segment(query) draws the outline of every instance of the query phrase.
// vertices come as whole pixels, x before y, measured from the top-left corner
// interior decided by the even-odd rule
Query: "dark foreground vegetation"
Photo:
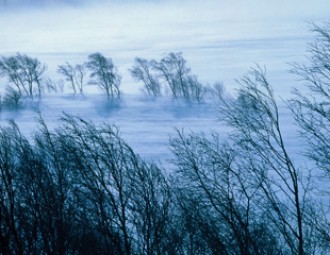
[[[256,67],[240,80],[240,87],[237,98],[223,99],[219,113],[222,123],[230,126],[231,134],[225,141],[217,132],[207,136],[179,131],[170,140],[174,170],[170,173],[158,165],[141,159],[120,136],[116,127],[107,125],[97,126],[91,122],[64,114],[58,127],[50,130],[41,117],[39,121],[39,129],[30,137],[25,137],[15,123],[11,122],[0,130],[0,254],[206,254],[243,255],[298,254],[330,254],[329,176],[330,172],[330,108],[330,69],[328,64],[330,57],[330,31],[325,27],[315,27],[316,40],[310,47],[310,64],[305,66],[294,64],[292,71],[302,77],[312,94],[302,94],[298,91],[294,92],[293,99],[287,102],[301,132],[301,163],[287,150],[276,100],[263,68]],[[146,75],[150,62],[138,59],[132,71],[136,77],[142,77],[138,69],[143,67]],[[97,54],[89,59],[95,79],[99,79],[99,63],[95,66]],[[158,72],[163,60],[152,66]],[[110,96],[116,95],[116,86],[108,92]],[[64,73],[71,68],[67,65],[60,70]],[[155,82],[150,76],[147,80],[149,85]],[[25,93],[29,94],[29,86]]]

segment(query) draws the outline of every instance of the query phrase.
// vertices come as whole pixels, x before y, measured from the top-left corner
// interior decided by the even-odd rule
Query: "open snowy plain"
[[[133,80],[127,70],[134,64],[134,58],[159,59],[169,52],[182,52],[187,64],[203,83],[223,82],[227,93],[234,93],[237,86],[236,80],[246,73],[250,67],[259,64],[267,67],[267,76],[279,99],[284,129],[291,149],[295,150],[295,128],[292,124],[290,114],[279,98],[290,98],[290,92],[293,86],[303,90],[304,83],[288,72],[290,62],[304,63],[308,43],[313,40],[313,35],[310,31],[310,21],[320,25],[329,18],[330,6],[326,0],[306,1],[274,1],[213,0],[155,1],[116,1],[100,1],[69,4],[29,4],[22,6],[19,2],[0,7],[0,56],[10,56],[19,52],[37,58],[48,66],[46,75],[56,80],[61,78],[56,68],[67,61],[73,64],[83,63],[92,52],[99,52],[112,59],[122,77],[121,89],[123,93],[121,102],[114,107],[108,105],[103,94],[93,88],[86,88],[85,97],[74,97],[68,87],[61,93],[45,95],[39,105],[39,109],[46,120],[52,126],[56,126],[57,121],[63,112],[79,116],[98,122],[109,122],[118,126],[124,139],[142,156],[148,158],[164,162],[171,157],[168,144],[169,136],[175,133],[175,128],[208,133],[211,129],[226,133],[226,129],[217,120],[217,104],[213,102],[190,106],[179,104],[169,98],[150,99],[141,93],[142,85]],[[25,133],[33,132],[36,125],[34,120],[37,115],[33,109],[28,108],[15,112],[9,111],[0,113],[1,125],[13,117]],[[3,88],[6,84],[6,80],[2,79],[0,83]]]

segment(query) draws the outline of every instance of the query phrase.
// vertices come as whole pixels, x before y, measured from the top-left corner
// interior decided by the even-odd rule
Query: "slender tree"
[[[68,81],[73,90],[74,94],[75,94],[79,91],[80,94],[83,94],[84,83],[84,79],[86,74],[85,65],[78,64],[74,66],[67,62],[66,63],[65,65],[60,65],[58,68],[58,72],[64,76],[66,81]]]
[[[304,242],[305,240],[304,235],[309,226],[304,226],[304,210],[306,194],[303,187],[307,185],[307,174],[304,174],[294,163],[287,149],[281,128],[279,110],[272,89],[265,76],[265,71],[258,66],[250,71],[248,75],[244,76],[240,82],[241,86],[237,99],[229,102],[223,101],[224,105],[221,109],[222,118],[226,123],[235,128],[235,141],[241,149],[246,160],[246,168],[250,168],[254,174],[251,177],[261,189],[265,205],[269,213],[268,217],[273,220],[274,225],[281,235],[291,253],[301,255],[305,254],[306,248]]]
[[[330,116],[329,112],[330,98],[330,67],[329,63],[330,55],[330,35],[329,24],[321,26],[312,23],[312,31],[316,34],[314,42],[309,45],[308,63],[304,65],[294,63],[291,71],[301,77],[303,82],[307,85],[307,88],[310,93],[303,93],[296,89],[294,90],[295,98],[291,100],[290,105],[300,129],[300,133],[306,142],[304,153],[310,159],[313,164],[313,175],[324,178],[328,180],[330,172],[330,159],[329,161],[330,145],[329,133],[330,129]],[[309,223],[313,223],[315,228],[319,234],[319,237],[327,251],[330,246],[330,230],[329,232],[330,220],[329,213],[330,205],[326,199],[314,200],[314,205],[309,215]],[[319,197],[323,198],[326,193],[328,197],[330,191],[327,185],[319,185],[320,192],[316,194]]]
[[[38,59],[29,57],[29,56],[22,54],[18,53],[14,56],[6,57],[2,57],[0,64],[0,75],[7,77],[8,81],[13,84],[17,88],[19,95],[24,95],[33,98],[35,93],[34,90],[37,90],[38,97],[41,98],[42,90],[42,78],[43,74],[46,69],[46,65],[42,64]]]
[[[98,85],[101,89],[105,91],[108,99],[120,99],[120,94],[119,85],[120,87],[121,78],[118,73],[117,69],[114,65],[111,58],[107,58],[100,53],[94,53],[88,56],[88,61],[86,65],[90,72],[90,76],[92,79],[89,83]]]
[[[153,68],[154,70],[155,61],[152,60],[150,61],[140,58],[136,58],[135,61],[135,65],[130,69],[129,70],[133,78],[144,83],[144,87],[145,91],[148,95],[156,96],[160,96],[162,92],[161,89],[161,85],[159,80],[155,74]]]

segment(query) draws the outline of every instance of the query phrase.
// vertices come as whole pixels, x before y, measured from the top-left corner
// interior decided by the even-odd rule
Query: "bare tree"
[[[190,98],[190,94],[187,86],[186,79],[187,74],[190,72],[190,68],[186,67],[186,60],[182,57],[182,53],[170,53],[163,58],[160,62],[156,64],[155,68],[159,71],[164,81],[166,82],[170,89],[174,98],[182,97],[188,99]]]
[[[20,68],[17,57],[12,56],[10,57],[2,57],[0,63],[0,72],[1,76],[3,76],[7,77],[8,81],[14,84],[16,87],[20,95],[23,95],[23,91],[27,94],[29,93],[28,92],[24,85],[24,81],[22,76],[20,74]]]
[[[179,131],[177,137],[171,139],[170,143],[175,157],[174,163],[177,168],[178,180],[177,188],[178,202],[187,230],[192,229],[195,234],[190,234],[191,242],[185,241],[187,249],[195,253],[234,254],[312,254],[320,252],[323,248],[318,239],[316,228],[320,226],[314,222],[318,221],[325,223],[324,219],[313,211],[315,200],[311,191],[311,173],[305,169],[301,169],[297,167],[288,152],[282,132],[278,107],[272,89],[265,76],[265,70],[257,66],[241,79],[237,98],[223,99],[220,111],[220,119],[232,128],[228,143],[220,143],[217,134],[213,135],[213,139],[194,134],[187,136]],[[325,241],[328,236],[322,227]],[[259,235],[265,235],[262,241]]]
[[[147,94],[150,95],[156,96],[160,96],[162,92],[160,82],[154,72],[155,61],[149,61],[145,59],[140,58],[136,58],[135,61],[135,65],[130,69],[129,70],[133,78],[144,83],[144,88]]]
[[[240,83],[241,87],[237,99],[230,102],[225,102],[221,110],[223,120],[236,130],[234,139],[243,153],[242,162],[246,158],[246,168],[250,168],[253,175],[251,177],[261,189],[265,207],[269,213],[268,217],[272,220],[275,227],[281,235],[291,254],[297,254],[304,255],[309,248],[305,243],[305,234],[308,230],[308,226],[304,224],[304,213],[303,209],[306,205],[308,196],[304,187],[308,187],[308,174],[301,171],[294,163],[287,150],[281,129],[279,111],[272,89],[265,76],[265,71],[258,66],[250,71],[249,74],[243,77]]]
[[[308,63],[304,65],[294,63],[291,71],[300,76],[305,83],[310,93],[302,93],[297,89],[294,90],[295,98],[291,100],[291,108],[294,114],[296,120],[300,127],[301,136],[305,139],[306,143],[304,152],[313,163],[313,175],[324,178],[328,180],[330,172],[330,161],[329,157],[330,149],[330,141],[329,137],[330,127],[330,116],[329,112],[330,100],[330,67],[329,63],[330,55],[330,36],[329,23],[321,26],[312,23],[312,31],[316,34],[314,42],[309,45]],[[330,230],[329,232],[330,221],[329,212],[330,206],[327,200],[323,199],[315,200],[313,209],[309,219],[311,223],[315,223],[314,227],[319,234],[319,238],[326,248],[326,251],[329,251],[330,243]],[[328,196],[330,191],[328,186],[319,183],[320,192],[315,195],[321,198],[324,196],[324,192]]]
[[[70,64],[68,62],[64,65],[60,65],[58,68],[58,72],[62,74],[65,78],[66,81],[70,82],[70,84],[74,92],[75,95],[77,92],[76,86],[74,78],[74,67]]]
[[[92,79],[89,83],[98,85],[101,89],[105,91],[108,99],[120,99],[120,94],[119,85],[120,87],[121,78],[118,72],[116,67],[114,66],[111,58],[107,58],[100,53],[94,53],[88,56],[88,61],[86,65],[91,72],[90,76]]]
[[[326,173],[330,173],[330,162],[328,156],[330,152],[330,141],[328,137],[330,116],[328,111],[330,102],[330,68],[329,63],[330,55],[329,51],[330,39],[330,31],[325,27],[320,27],[313,24],[313,29],[317,39],[310,45],[309,50],[310,54],[309,61],[309,65],[305,65],[293,64],[292,72],[299,75],[306,84],[308,89],[312,92],[311,97],[301,93],[296,89],[294,92],[296,96],[296,99],[292,101],[296,118],[302,129],[304,135],[308,141],[309,145],[309,157]]]
[[[187,250],[192,254],[200,253],[205,254],[275,254],[275,251],[281,249],[267,224],[267,220],[258,210],[258,188],[251,184],[250,175],[247,169],[239,168],[236,161],[236,152],[227,144],[221,143],[218,134],[214,133],[210,139],[198,134],[185,135],[182,131],[178,131],[177,136],[171,139],[170,143],[175,157],[174,163],[177,168],[177,193],[178,201],[185,227],[190,236],[188,240],[185,240]],[[262,239],[258,239],[258,235],[263,235]]]
[[[189,75],[187,79],[187,87],[189,91],[190,95],[190,97],[195,99],[198,103],[201,103],[205,95],[207,90],[203,84],[199,82],[197,76],[193,75]]]
[[[9,127],[0,129],[0,229],[0,253],[5,254],[84,254],[88,253],[99,254],[166,254],[173,246],[171,216],[172,212],[171,193],[168,183],[160,168],[153,164],[148,164],[138,157],[128,145],[119,137],[116,128],[105,125],[97,127],[92,123],[65,114],[61,127],[54,131],[49,130],[43,119],[39,119],[40,129],[32,138],[33,142],[22,135],[18,127],[13,121]]]
[[[144,87],[148,95],[158,96],[161,95],[162,91],[170,91],[170,92],[174,99],[183,99],[189,102],[194,101],[201,102],[206,92],[205,86],[199,82],[197,76],[190,74],[190,68],[187,67],[186,61],[183,57],[181,52],[177,53],[170,53],[159,61],[151,60],[149,61],[144,59],[138,58],[135,59],[135,64],[130,71],[133,78],[144,83]]]
[[[48,93],[55,92],[59,91],[58,90],[58,84],[56,82],[49,78],[48,77],[45,83],[45,85],[48,91]]]
[[[80,94],[83,94],[84,81],[84,78],[86,74],[85,65],[83,64],[77,64],[75,67],[75,78],[77,86],[79,90]]]
[[[29,57],[30,56],[19,54],[19,52],[16,56],[6,57],[2,57],[0,64],[0,73],[2,76],[6,76],[9,82],[14,84],[17,89],[19,94],[23,96],[23,91],[26,96],[33,98],[34,94],[34,90],[36,88],[39,99],[41,98],[42,90],[42,76],[45,70],[46,70],[46,66],[39,61],[38,59]]]
[[[9,131],[2,129],[0,135],[0,164],[1,180],[0,178],[1,183],[0,188],[1,195],[0,197],[1,207],[0,222],[1,220],[0,242],[1,253],[6,254],[10,254],[11,251],[14,254],[23,254],[24,247],[22,239],[20,235],[23,231],[19,227],[21,226],[16,223],[20,220],[17,215],[20,210],[18,201],[19,197],[15,190],[16,183],[15,176],[16,176],[15,169],[15,159],[16,157],[14,151],[15,151],[14,140],[10,138]]]
[[[41,98],[42,90],[42,85],[41,83],[43,74],[46,69],[46,66],[39,61],[38,59],[29,57],[30,56],[18,54],[17,53],[16,58],[19,60],[21,72],[24,78],[23,78],[27,85],[29,93],[29,96],[33,98],[33,94],[34,92],[33,90],[35,86],[38,92],[39,99]]]
[[[133,151],[119,136],[117,128],[108,125],[96,126],[90,122],[69,116],[64,116],[64,125],[58,131],[58,135],[63,138],[65,150],[74,168],[78,170],[80,183],[80,197],[84,198],[86,209],[91,215],[90,219],[96,227],[96,231],[100,236],[98,237],[102,244],[102,249],[112,250],[114,254],[166,254],[167,250],[171,245],[172,239],[169,229],[171,229],[171,193],[167,182],[161,170],[155,164],[148,164],[139,158]]]
[[[220,100],[224,97],[224,87],[223,83],[219,82],[217,82],[212,85],[207,86],[205,90],[205,94],[209,95],[212,99],[213,98]]]
[[[142,254],[168,254],[170,247],[173,248],[171,231],[172,225],[172,210],[173,210],[171,189],[167,181],[160,168],[154,164],[147,164],[140,160],[136,160],[137,163],[134,174],[131,176],[133,188],[132,201],[130,209],[133,215],[133,220],[136,231],[135,245]]]
[[[80,94],[83,94],[84,80],[85,74],[86,76],[85,66],[79,64],[74,66],[67,62],[66,63],[65,65],[60,65],[58,68],[58,72],[62,74],[65,78],[65,80],[69,82],[74,92],[74,94],[76,94],[78,89]]]

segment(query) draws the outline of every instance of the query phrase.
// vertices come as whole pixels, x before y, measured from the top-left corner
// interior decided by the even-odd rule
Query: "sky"
[[[85,61],[90,53],[99,52],[113,59],[123,77],[122,89],[128,93],[135,93],[139,91],[138,85],[134,84],[127,70],[133,65],[135,57],[159,59],[169,52],[182,52],[193,72],[205,83],[223,82],[230,88],[235,87],[235,81],[256,63],[267,67],[270,78],[274,78],[275,83],[281,84],[285,81],[293,82],[286,73],[289,67],[287,62],[304,61],[307,45],[314,37],[309,30],[311,21],[320,23],[326,20],[330,11],[330,6],[326,0],[309,1],[285,0],[269,0],[265,1],[249,0],[180,0],[142,0],[138,1],[120,0],[69,0],[58,1],[52,0],[6,0],[7,4],[0,7],[0,55],[10,55],[19,52],[37,57],[43,62],[47,63],[49,75],[56,76],[57,66],[67,61],[71,63],[80,63]],[[280,86],[280,91],[285,90],[284,94],[288,93],[289,83]]]

